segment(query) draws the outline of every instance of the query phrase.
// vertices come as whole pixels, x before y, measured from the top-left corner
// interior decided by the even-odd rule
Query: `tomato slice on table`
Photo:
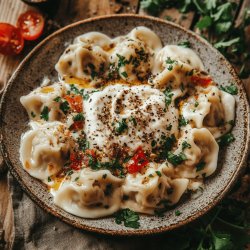
[[[35,40],[40,37],[43,31],[44,27],[44,20],[43,16],[39,12],[31,10],[28,11],[20,15],[18,19],[17,25],[20,29],[24,39],[27,40]]]
[[[0,53],[6,55],[14,55],[19,54],[22,50],[24,46],[24,40],[21,33],[19,29],[12,25],[7,23],[0,23]]]

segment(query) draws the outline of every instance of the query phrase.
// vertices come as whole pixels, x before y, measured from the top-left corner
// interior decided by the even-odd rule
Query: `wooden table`
[[[51,23],[51,28],[48,32],[64,26],[75,21],[76,21],[90,17],[101,15],[105,15],[113,13],[133,13],[146,14],[139,8],[139,0],[122,0],[118,1],[112,0],[61,0],[61,3],[55,8],[56,10],[53,15],[53,21],[49,19],[48,23]],[[10,248],[11,247],[15,237],[15,225],[14,220],[12,199],[10,191],[9,178],[7,174],[1,175],[0,182],[0,242],[5,242],[5,247]],[[19,0],[0,0],[0,22],[7,22],[15,24],[20,13],[32,8]],[[10,76],[20,62],[28,52],[27,48],[21,55],[14,57],[8,57],[0,55],[0,89],[2,89]],[[171,9],[169,10],[163,10],[159,17],[161,18],[170,17],[177,23],[187,28],[190,28],[195,14],[191,12],[184,15],[180,13],[175,9]],[[245,7],[250,6],[250,0],[243,1],[241,9],[237,18],[238,22],[241,18]],[[250,95],[250,79],[244,81],[249,97]],[[33,47],[36,44],[32,43],[29,48]]]

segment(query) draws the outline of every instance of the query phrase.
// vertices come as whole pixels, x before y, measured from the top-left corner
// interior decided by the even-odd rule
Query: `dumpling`
[[[83,43],[76,43],[69,46],[62,55],[57,63],[55,67],[59,74],[62,79],[65,76],[72,77],[83,80],[87,84],[91,87],[96,87],[96,84],[100,84],[103,76],[106,70],[109,66],[109,62],[108,55],[100,46],[91,45],[81,42]]]
[[[155,209],[159,209],[164,208],[165,205],[171,205],[177,202],[183,193],[186,189],[188,182],[184,181],[183,186],[176,185],[178,181],[174,181],[169,178],[161,172],[161,168],[158,168],[157,164],[151,162],[145,173],[127,174],[125,182],[123,186],[123,192],[124,196],[123,200],[122,207],[129,207],[138,212],[149,214],[154,214]]]
[[[210,131],[206,128],[194,129],[186,127],[181,138],[178,141],[178,147],[174,153],[175,155],[179,155],[182,151],[187,159],[179,165],[174,167],[165,168],[165,174],[174,178],[191,178],[202,177],[205,173],[205,176],[210,176],[216,170],[218,157],[219,147]]]
[[[61,185],[58,191],[54,192],[54,201],[56,205],[62,208],[68,212],[77,216],[88,218],[97,218],[110,215],[117,211],[120,207],[121,197],[121,185],[123,180],[112,175],[109,170],[104,170],[94,171],[90,169],[86,168],[81,171],[79,176],[76,181],[64,181]]]
[[[58,83],[51,85],[37,88],[26,96],[22,96],[20,99],[21,104],[24,106],[28,114],[30,119],[36,121],[42,119],[48,121],[52,121],[61,120],[64,116],[63,112],[60,110],[59,106],[59,102],[56,102],[55,99],[62,96],[66,93],[66,89],[65,86],[59,83]]]
[[[33,129],[25,133],[22,137],[20,149],[20,156],[22,164],[27,172],[32,176],[39,179],[44,180],[50,176],[58,173],[68,159],[71,147],[71,142],[69,138],[69,132],[65,126],[65,125],[59,122],[55,122],[47,123],[43,125],[34,122],[30,125],[32,125]]]
[[[169,60],[177,61],[180,64],[187,64],[191,67],[199,71],[203,71],[204,70],[204,66],[202,62],[198,56],[193,50],[179,46],[175,45],[167,45],[159,51],[156,55],[154,63],[154,73],[157,73],[163,70],[163,69],[166,65],[166,62]]]
[[[215,138],[217,138],[229,131],[232,127],[232,123],[229,121],[233,121],[234,119],[235,100],[233,96],[225,92],[220,90],[215,86],[211,86],[204,89],[200,89],[200,94],[195,95],[191,96],[185,101],[183,103],[181,110],[183,117],[191,123],[193,127],[200,128],[204,127],[208,128]],[[227,104],[230,103],[230,105]]]
[[[147,46],[156,52],[160,50],[162,47],[162,43],[159,37],[151,30],[150,29],[143,26],[140,26],[135,28],[127,35],[133,39],[139,40],[146,44]]]
[[[152,54],[151,50],[147,47],[145,43],[139,40],[132,39],[128,37],[123,40],[123,41],[119,42],[115,48],[110,56],[110,61],[118,71],[119,76],[124,80],[130,83],[135,83],[138,81],[144,81],[150,76],[153,60]]]

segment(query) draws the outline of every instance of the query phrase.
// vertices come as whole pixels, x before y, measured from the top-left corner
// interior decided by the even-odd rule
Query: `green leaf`
[[[221,22],[216,24],[215,26],[215,30],[217,34],[220,34],[228,32],[232,25],[232,22],[230,21],[226,22]]]
[[[122,119],[122,120],[120,123],[119,121],[116,127],[116,131],[119,135],[120,134],[129,128],[128,127],[128,126],[126,122],[126,119]]]
[[[217,0],[206,0],[206,6],[207,10],[211,10],[216,8],[217,4]]]
[[[183,141],[182,146],[182,150],[186,149],[187,148],[191,148],[191,146],[187,141]]]
[[[226,48],[231,46],[239,42],[240,41],[240,37],[236,37],[236,38],[226,41],[221,41],[214,44],[214,47],[218,49]]]
[[[70,108],[69,105],[70,104],[66,101],[65,101],[61,103],[59,107],[60,109],[60,111],[61,109],[63,113],[66,114]]]
[[[196,170],[197,172],[203,170],[206,164],[204,161],[199,162],[196,166]]]
[[[45,120],[46,121],[50,120],[49,119],[49,108],[46,106],[45,105],[40,115],[40,118]]]
[[[201,20],[197,22],[195,26],[201,30],[205,29],[211,26],[212,24],[212,20],[210,16],[204,16]]]
[[[224,147],[228,145],[235,140],[234,136],[230,133],[229,133],[227,134],[226,134],[217,139],[217,143],[218,143],[220,147]]]
[[[83,113],[79,113],[73,117],[73,121],[84,121],[84,118]]]
[[[179,165],[180,164],[185,160],[187,159],[186,155],[182,152],[179,154],[175,154],[171,152],[168,152],[167,155],[167,160],[175,166]]]
[[[218,5],[217,12],[210,16],[214,19],[214,21],[218,21],[218,20],[222,21],[226,21],[233,20],[233,6],[235,6],[231,3],[230,2],[223,4],[219,6]]]
[[[138,229],[140,226],[139,219],[139,215],[135,212],[127,208],[119,211],[115,214],[115,222],[118,224],[122,224],[123,221],[125,227],[128,227]]]
[[[176,45],[186,48],[191,48],[191,45],[189,41],[187,40],[185,41],[180,42]]]
[[[214,232],[212,233],[212,237],[214,248],[214,250],[228,250],[233,249],[233,245],[231,240],[231,236],[230,234]]]
[[[171,90],[171,88],[167,88],[164,92],[165,96],[165,102],[167,107],[171,104],[173,95],[174,95]],[[172,66],[171,64],[170,66]]]
[[[185,126],[190,122],[188,120],[184,120],[186,119],[181,115],[178,121],[179,121],[179,128],[183,126]]]
[[[220,89],[232,95],[237,95],[238,93],[238,89],[236,85],[232,84],[229,86],[224,86],[226,87],[222,86],[221,85]]]

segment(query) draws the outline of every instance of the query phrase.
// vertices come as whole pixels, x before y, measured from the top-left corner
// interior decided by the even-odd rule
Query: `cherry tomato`
[[[19,54],[22,50],[24,46],[24,41],[21,33],[19,29],[12,25],[7,23],[0,23],[0,53],[6,55],[14,55]]]
[[[68,95],[64,96],[64,97],[68,102],[69,103],[72,110],[76,112],[81,113],[83,109],[82,104],[83,106],[83,103],[82,96],[78,95]]]
[[[192,83],[193,83],[197,85],[199,85],[203,87],[207,87],[210,83],[211,85],[212,79],[209,77],[202,77],[194,75],[190,77],[192,78],[191,79]]]
[[[38,12],[36,11],[30,10],[20,15],[17,22],[17,27],[19,27],[23,36],[24,39],[27,40],[35,40],[40,37],[43,31],[44,27],[44,19],[42,15]]]
[[[127,165],[128,172],[132,174],[135,173],[139,172],[144,167],[149,163],[148,159],[147,159],[145,154],[141,147],[139,147],[136,152],[134,156],[132,157],[131,161],[132,162]]]

